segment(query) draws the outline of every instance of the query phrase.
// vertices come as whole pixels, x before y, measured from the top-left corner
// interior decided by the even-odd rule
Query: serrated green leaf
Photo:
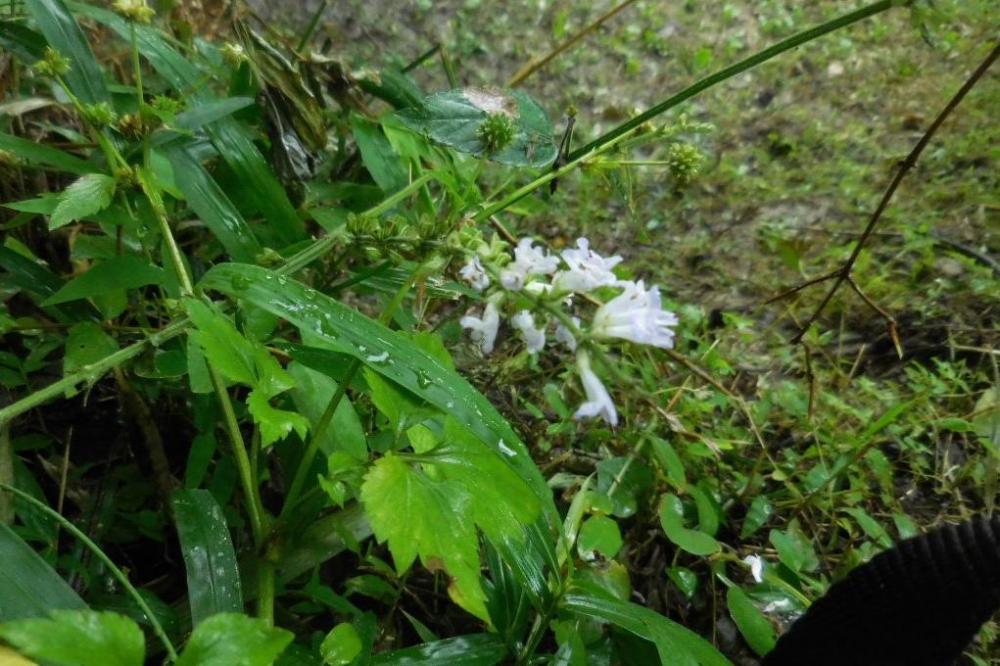
[[[40,616],[55,609],[85,609],[86,604],[52,567],[47,563],[7,525],[0,523],[0,575],[0,622]]]
[[[776,643],[776,637],[774,628],[765,616],[761,613],[744,592],[740,588],[733,586],[727,590],[727,605],[730,613],[740,632],[754,651],[761,656],[771,651]]]
[[[365,477],[361,492],[361,498],[373,530],[379,542],[387,543],[399,574],[408,570],[418,556],[425,567],[431,570],[444,569],[453,580],[449,592],[455,602],[481,619],[488,620],[484,593],[480,584],[478,538],[469,507],[470,497],[464,486],[451,480],[433,480],[398,456],[390,453],[376,462]]]
[[[50,231],[103,210],[111,203],[116,187],[116,182],[114,178],[103,174],[91,173],[81,177],[68,186],[59,196],[59,202],[52,215],[49,222]]]
[[[557,152],[550,120],[542,107],[527,94],[520,91],[467,88],[433,94],[425,98],[419,107],[400,110],[395,113],[399,119],[414,130],[424,133],[435,141],[459,151],[487,158],[498,163],[514,166],[545,167],[556,158]],[[506,116],[512,123],[515,132],[509,144],[489,152],[481,137],[480,128],[490,114]]]
[[[228,527],[221,509],[211,493],[206,490],[191,489],[173,492],[171,502],[187,576],[188,593],[192,622],[195,626],[216,613],[244,611],[239,570]]]
[[[69,281],[54,294],[43,302],[44,307],[75,300],[93,297],[112,290],[131,289],[152,284],[163,284],[166,278],[165,270],[133,255],[121,255],[104,260],[96,264],[84,273]]]
[[[262,446],[266,447],[288,436],[293,430],[299,435],[300,439],[305,439],[310,425],[308,419],[298,413],[277,408],[270,404],[268,393],[255,389],[248,394],[247,403],[248,409],[254,420],[260,429]]]
[[[10,621],[0,625],[0,638],[17,648],[22,653],[34,659],[61,666],[142,666],[144,662],[145,646],[143,633],[137,624],[127,617],[114,613],[82,610],[56,610],[51,612],[48,618],[35,618]]]
[[[190,299],[185,302],[188,314],[197,329],[188,333],[201,347],[217,369],[229,380],[253,386],[256,382],[256,371],[253,347],[228,319],[205,304],[194,299]]]
[[[721,546],[713,537],[700,531],[687,528],[685,524],[683,503],[678,497],[672,494],[665,494],[661,499],[659,510],[660,523],[668,539],[680,548],[692,554],[700,556],[707,556],[720,552]]]
[[[220,613],[210,617],[197,626],[175,666],[254,666],[270,666],[294,638],[291,632],[271,626],[263,620],[232,613]]]

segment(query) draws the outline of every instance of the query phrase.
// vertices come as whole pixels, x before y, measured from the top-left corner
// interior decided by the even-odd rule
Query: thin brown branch
[[[912,170],[924,150],[944,122],[1000,55],[1000,44],[997,44],[941,111],[908,155],[900,164],[898,169],[845,263],[835,273],[834,283],[816,308],[792,339],[793,344],[800,342],[805,333],[820,315],[843,284],[848,280],[859,255],[904,177]]]
[[[572,47],[584,37],[596,30],[605,22],[633,4],[637,0],[625,0],[600,16],[576,33],[561,43],[544,56],[533,59],[520,68],[511,78],[508,82],[508,87],[515,87],[562,53]]]
[[[898,357],[902,360],[903,354],[903,350],[898,335],[897,322],[895,318],[868,296],[860,287],[851,275],[848,275],[846,280],[851,287],[865,303],[885,320],[887,324],[887,329],[896,349]]]

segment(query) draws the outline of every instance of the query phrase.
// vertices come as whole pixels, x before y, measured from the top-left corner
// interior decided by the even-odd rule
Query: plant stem
[[[0,488],[15,495],[21,499],[36,507],[57,522],[66,530],[92,551],[97,558],[103,563],[133,599],[148,621],[154,632],[164,646],[171,661],[176,661],[178,657],[176,650],[166,634],[155,614],[124,573],[104,552],[100,547],[70,521],[47,505],[29,494],[5,483],[0,482]]]
[[[301,494],[314,459],[318,451],[320,441],[325,434],[339,405],[343,398],[348,387],[363,364],[359,359],[353,359],[345,375],[315,426],[311,437],[296,469],[292,484],[287,494],[279,518],[285,518],[297,502]],[[379,318],[380,323],[387,324],[405,297],[414,281],[418,278],[424,266],[420,265],[412,272],[410,276],[399,288],[392,299],[383,310]]]
[[[796,34],[770,47],[698,81],[687,88],[604,134],[585,146],[571,153],[568,157],[573,160],[599,148],[633,131],[648,121],[704,91],[722,82],[769,60],[789,50],[827,34],[887,10],[900,3],[896,0],[881,0],[872,4],[834,19],[815,27]]]

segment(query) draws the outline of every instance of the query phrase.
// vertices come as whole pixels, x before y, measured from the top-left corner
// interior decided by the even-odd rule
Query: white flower
[[[529,236],[520,240],[514,251],[514,261],[501,272],[501,283],[507,290],[518,291],[523,288],[528,278],[534,275],[547,275],[556,271],[558,267],[558,257],[548,254],[543,247],[535,248],[533,245],[534,241]]]
[[[482,318],[468,315],[459,320],[462,327],[470,329],[470,337],[480,345],[483,354],[490,354],[493,350],[500,321],[498,308],[494,302],[490,301],[486,306]]]
[[[556,340],[566,346],[571,351],[575,351],[577,347],[577,342],[573,334],[568,328],[561,324],[556,327],[555,336]],[[577,317],[572,317],[572,321],[575,326],[579,327],[580,323],[580,319]]]
[[[624,291],[619,295],[599,308],[595,314],[591,330],[596,337],[609,338],[619,338],[642,344],[647,344],[663,348],[673,348],[674,332],[670,327],[678,325],[678,319],[674,313],[662,309],[659,288],[654,286],[646,290],[642,281],[623,283]]]
[[[570,270],[559,271],[554,277],[553,284],[559,291],[568,292],[586,292],[604,286],[611,286],[617,284],[618,280],[611,269],[623,260],[621,256],[616,256],[605,258],[589,249],[589,242],[587,238],[582,237],[577,240],[577,249],[567,249],[560,254]]]
[[[760,583],[763,581],[764,561],[759,555],[751,555],[743,558],[742,561],[750,567],[752,577],[756,583]]]
[[[618,422],[618,417],[616,409],[607,390],[596,375],[591,369],[589,355],[582,350],[577,353],[577,366],[587,399],[578,409],[574,415],[575,419],[579,420],[585,418],[599,416],[611,425],[616,426]]]
[[[534,354],[540,351],[544,348],[546,340],[545,331],[536,327],[533,315],[527,310],[522,310],[512,317],[510,320],[511,325],[519,331],[525,343],[528,352]]]
[[[466,264],[460,271],[460,276],[469,283],[471,287],[477,291],[481,291],[487,288],[490,284],[490,279],[483,266],[478,256],[474,256],[467,260]]]

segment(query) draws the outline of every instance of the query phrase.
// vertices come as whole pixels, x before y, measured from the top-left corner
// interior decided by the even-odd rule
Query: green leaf
[[[51,146],[8,134],[0,133],[0,150],[7,150],[16,155],[22,161],[32,165],[44,165],[66,172],[81,175],[95,172],[96,168],[84,161],[70,154]]]
[[[467,88],[433,94],[424,99],[420,107],[400,110],[395,113],[399,119],[414,130],[425,134],[435,141],[459,151],[487,158],[498,163],[514,166],[545,167],[556,158],[557,152],[550,120],[542,107],[528,95],[520,91]],[[512,124],[514,132],[510,142],[490,152],[483,140],[480,129],[490,115],[506,117]]]
[[[175,666],[263,666],[270,666],[294,638],[293,634],[286,630],[270,626],[266,621],[232,613],[219,613],[203,621],[196,628]]]
[[[408,182],[408,174],[403,161],[386,138],[379,125],[357,114],[351,114],[351,129],[360,152],[363,163],[375,182],[387,194],[391,194],[405,187]]]
[[[765,495],[757,495],[752,501],[740,531],[740,538],[745,539],[756,533],[768,520],[774,509]]]
[[[248,396],[247,401],[248,410],[260,428],[261,436],[261,444],[266,447],[286,437],[294,430],[301,439],[305,439],[310,424],[307,418],[298,413],[277,408],[270,404],[268,394],[259,390],[252,390]]]
[[[672,566],[667,569],[667,575],[684,595],[689,600],[693,598],[699,586],[699,580],[697,574],[689,568],[676,566]]]
[[[677,490],[682,491],[686,489],[687,484],[684,464],[674,448],[668,441],[658,437],[651,437],[650,440],[655,460],[663,470],[668,480]]]
[[[777,550],[780,561],[795,573],[815,570],[819,565],[819,561],[812,547],[807,540],[798,530],[790,528],[784,532],[774,529],[769,534],[770,541]]]
[[[707,556],[719,552],[721,548],[719,544],[713,537],[700,531],[690,529],[685,526],[683,502],[678,497],[672,494],[665,494],[661,499],[659,507],[659,514],[661,525],[668,539],[682,549],[692,554],[700,556]]]
[[[192,622],[195,626],[216,613],[244,611],[238,565],[227,525],[221,509],[209,490],[176,490],[170,498],[176,524],[187,575],[188,593]]]
[[[757,608],[743,591],[739,587],[733,586],[727,590],[727,603],[729,611],[740,632],[754,651],[761,656],[771,651],[776,643],[776,637],[774,628],[769,621]]]
[[[623,543],[620,531],[617,524],[612,518],[605,516],[592,516],[585,521],[581,527],[577,542],[577,549],[582,559],[589,561],[596,559],[599,552],[605,559],[612,559],[622,547]]]
[[[299,362],[292,362],[287,367],[287,371],[294,379],[296,386],[290,392],[298,412],[308,419],[312,427],[318,422],[338,387],[337,381]],[[341,398],[330,423],[319,442],[320,450],[328,456],[337,451],[344,451],[356,460],[368,460],[368,448],[364,429],[358,416],[349,399],[344,394]]]
[[[68,186],[59,196],[59,202],[50,219],[49,224],[50,231],[103,210],[110,204],[116,189],[116,182],[114,178],[103,174],[91,173],[81,177]]]
[[[493,666],[502,662],[507,652],[501,636],[483,633],[454,637],[374,656],[372,666],[411,666],[421,664],[429,666]]]
[[[70,61],[70,68],[64,77],[67,85],[77,98],[88,104],[111,102],[101,69],[82,31],[62,0],[25,0],[25,6],[51,47]]]
[[[856,507],[854,508],[847,508],[843,510],[853,517],[869,538],[876,542],[881,548],[891,548],[893,545],[893,540],[886,530],[870,515],[862,509]]]
[[[421,461],[432,464],[444,478],[461,484],[469,495],[471,515],[478,526],[491,539],[497,541],[508,539],[521,540],[525,527],[538,519],[540,506],[529,485],[467,429],[452,417],[445,419],[444,443],[419,457]]]
[[[51,566],[47,563],[7,525],[0,523],[0,581],[0,622],[40,616],[57,609],[85,609],[86,605],[73,589],[67,584]]]
[[[75,300],[93,297],[109,291],[121,289],[132,289],[151,284],[163,284],[166,276],[165,271],[135,255],[121,255],[104,260],[93,266],[84,273],[69,281],[54,294],[43,302],[42,306],[49,306]]]
[[[320,653],[325,664],[332,666],[345,666],[350,663],[361,653],[363,646],[357,631],[351,623],[342,623],[335,626],[325,637],[320,646]]]
[[[478,538],[469,507],[470,497],[464,486],[454,481],[433,480],[396,455],[390,453],[376,462],[366,476],[361,491],[361,498],[374,533],[381,544],[387,542],[398,573],[407,571],[418,556],[425,567],[431,570],[444,569],[454,580],[448,591],[455,602],[478,617],[488,621],[484,594],[480,582]]]
[[[473,432],[526,480],[539,500],[550,524],[555,524],[557,517],[551,493],[524,445],[490,402],[452,369],[421,349],[405,336],[393,331],[353,309],[300,283],[257,266],[224,264],[210,269],[200,283],[201,287],[235,296],[283,318],[335,350],[354,357],[385,378],[403,387],[443,412],[449,414]]]
[[[35,618],[10,621],[0,625],[0,637],[31,658],[62,666],[143,666],[145,646],[143,633],[136,623],[127,617],[114,613],[81,609],[77,610],[53,610],[48,618]]]
[[[595,596],[591,594],[572,593],[563,598],[562,607],[578,614],[607,621],[654,644],[660,657],[661,663],[673,666],[731,666],[730,662],[709,643],[696,634],[656,612],[631,603]]]
[[[261,251],[261,247],[256,237],[238,210],[203,166],[182,147],[174,146],[165,151],[174,172],[175,182],[191,208],[210,230],[233,260],[244,262],[253,262]]]
[[[256,366],[253,347],[249,341],[242,336],[230,320],[204,303],[194,299],[187,299],[185,303],[188,314],[197,329],[188,333],[201,347],[214,366],[229,380],[253,386],[256,382]]]
[[[100,360],[112,354],[118,350],[118,343],[106,333],[96,322],[82,322],[71,327],[67,336],[63,367],[64,374],[72,373],[90,364]]]

